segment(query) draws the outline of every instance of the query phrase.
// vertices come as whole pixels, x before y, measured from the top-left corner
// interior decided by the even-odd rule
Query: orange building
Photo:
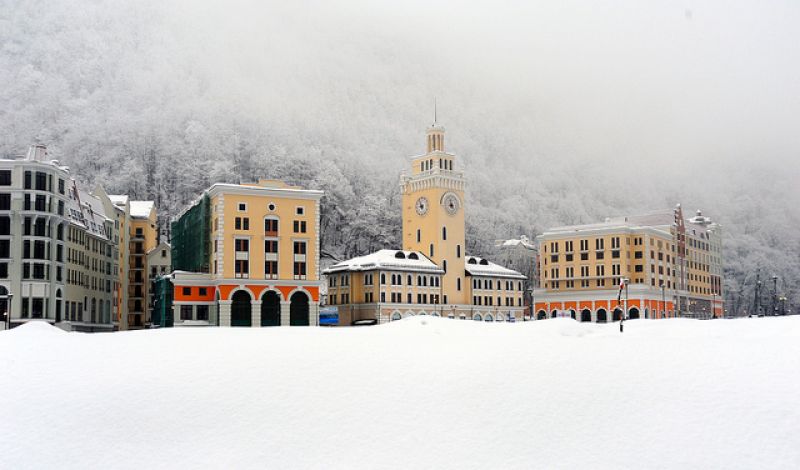
[[[320,275],[319,270],[319,202],[323,191],[306,190],[273,180],[262,180],[253,184],[214,184],[172,224],[172,259],[174,272],[170,276],[173,287],[172,310],[175,326],[206,325],[255,327],[263,326],[318,325]]]

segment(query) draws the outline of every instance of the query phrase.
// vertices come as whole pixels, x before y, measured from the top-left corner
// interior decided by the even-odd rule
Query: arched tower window
[[[442,238],[443,240],[447,240],[447,231],[446,227],[442,227]]]
[[[434,245],[432,244],[430,244],[430,256],[433,257],[434,255]]]

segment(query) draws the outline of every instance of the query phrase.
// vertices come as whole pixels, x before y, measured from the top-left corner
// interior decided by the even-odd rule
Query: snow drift
[[[511,324],[490,324],[419,316],[384,326],[359,328],[176,329],[106,334],[62,333],[39,322],[0,333],[0,384],[5,398],[0,406],[0,468],[205,468],[798,468],[800,461],[800,317],[707,321],[673,320],[628,322],[622,336],[617,325],[580,324],[567,319]]]

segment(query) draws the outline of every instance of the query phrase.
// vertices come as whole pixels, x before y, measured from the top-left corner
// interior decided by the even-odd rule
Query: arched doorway
[[[546,319],[546,312],[543,310],[539,310],[537,314],[537,320],[542,320]]]
[[[576,318],[576,311],[574,309],[570,309],[570,315],[573,320],[577,319]]]
[[[615,308],[612,314],[612,321],[616,322],[621,320],[622,310],[618,308]]]
[[[629,313],[628,318],[631,319],[636,319],[640,318],[640,314],[638,308],[634,307],[630,309],[629,308]]]
[[[249,293],[243,290],[239,290],[233,294],[231,308],[231,327],[248,327],[252,326],[251,297]]]
[[[581,313],[581,322],[591,322],[591,311],[587,309],[583,309]]]
[[[397,321],[402,319],[402,316],[400,312],[394,311],[391,316],[391,321]]]
[[[556,318],[557,316],[557,310],[553,309],[555,310],[552,310],[551,314],[551,318]]]
[[[484,321],[487,322],[493,322],[494,320],[493,316],[490,314],[486,314],[485,318],[484,316]]]
[[[280,326],[280,297],[275,291],[268,291],[262,296],[261,309],[261,327]]]
[[[290,326],[309,326],[309,300],[307,295],[302,292],[295,292],[290,299]]]
[[[607,322],[607,314],[606,310],[601,308],[597,312],[597,322],[599,323],[603,323]]]
[[[473,320],[476,321],[482,321],[482,317],[479,313],[475,313],[473,316]]]

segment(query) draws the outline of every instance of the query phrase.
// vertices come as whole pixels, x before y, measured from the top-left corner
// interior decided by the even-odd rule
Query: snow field
[[[800,317],[702,321],[686,320],[628,321],[623,335],[616,324],[580,324],[566,318],[515,324],[492,324],[418,316],[385,326],[352,328],[177,329],[101,334],[66,333],[42,323],[33,323],[0,334],[0,385],[6,398],[0,404],[0,468],[573,468],[800,468]]]

